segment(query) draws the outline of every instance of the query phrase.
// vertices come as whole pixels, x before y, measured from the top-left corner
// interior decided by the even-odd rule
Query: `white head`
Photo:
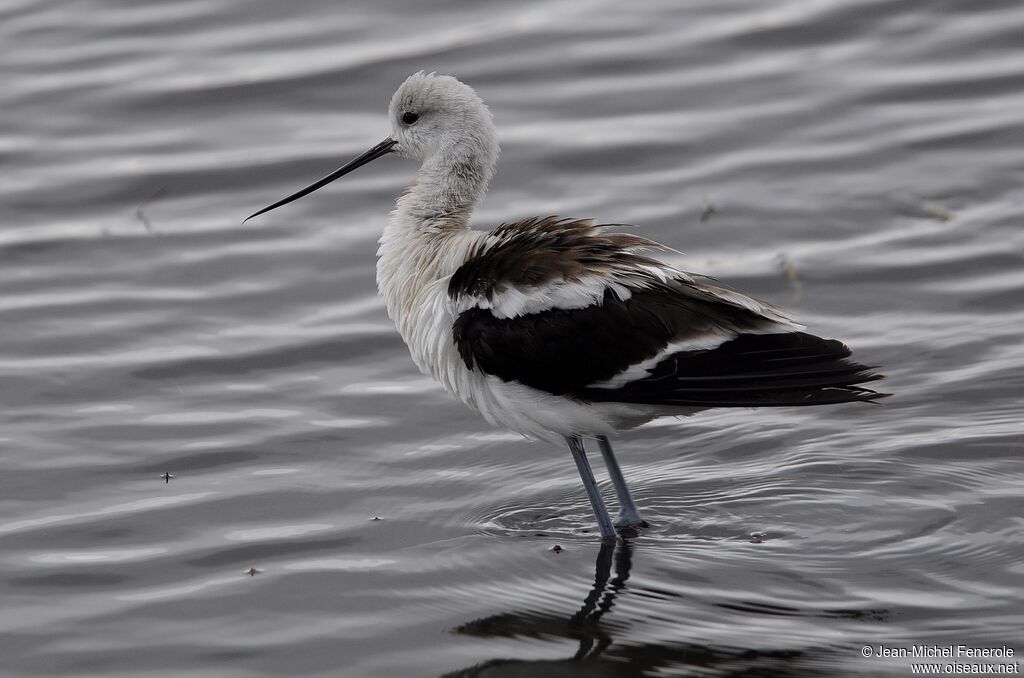
[[[421,71],[407,78],[393,95],[389,108],[389,119],[392,129],[391,138],[398,142],[394,149],[400,155],[418,160],[426,160],[439,155],[455,155],[480,154],[486,156],[492,164],[498,153],[497,137],[490,111],[472,88],[451,76],[425,73]]]
[[[438,180],[448,179],[455,183],[445,187],[444,193],[469,204],[485,191],[499,153],[496,131],[490,111],[471,87],[450,76],[420,71],[406,79],[394,94],[389,107],[390,137],[315,183],[251,215],[249,219],[303,197],[371,161],[392,152],[423,162],[420,178]]]

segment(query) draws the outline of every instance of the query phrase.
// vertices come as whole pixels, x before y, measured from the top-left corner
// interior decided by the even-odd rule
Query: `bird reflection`
[[[453,629],[457,633],[480,637],[561,637],[578,640],[579,648],[570,659],[526,661],[522,660],[496,659],[462,670],[446,674],[443,678],[534,676],[538,677],[639,675],[631,672],[623,673],[623,664],[607,661],[601,656],[613,641],[611,625],[601,622],[602,617],[611,610],[629,578],[632,562],[633,546],[627,539],[617,543],[603,543],[597,555],[593,585],[578,611],[568,618],[547,614],[529,613],[507,613],[472,621]]]
[[[617,545],[603,544],[596,558],[594,582],[578,611],[569,617],[550,613],[531,611],[499,614],[469,622],[454,629],[455,633],[482,638],[532,638],[547,642],[558,638],[577,641],[579,647],[572,656],[564,659],[533,660],[498,658],[446,674],[441,678],[639,678],[677,670],[733,678],[794,678],[822,674],[820,663],[835,652],[835,648],[795,649],[786,648],[772,649],[709,644],[687,639],[687,601],[680,596],[678,601],[679,637],[667,642],[653,638],[645,639],[642,630],[609,614],[619,597],[626,592],[634,555],[634,545],[627,539]],[[791,614],[823,617],[821,610],[793,610]],[[849,618],[852,611],[843,611],[840,618]]]

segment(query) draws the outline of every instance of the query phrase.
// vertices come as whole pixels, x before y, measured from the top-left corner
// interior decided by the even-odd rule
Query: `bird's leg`
[[[582,439],[577,436],[565,437],[578,470],[595,515],[602,540],[614,540],[617,535],[598,487],[590,465],[587,459]]]
[[[597,436],[599,446],[620,504],[620,512],[614,521],[614,527],[619,528],[633,529],[647,527],[647,523],[641,518],[637,508],[628,488],[607,436]]]

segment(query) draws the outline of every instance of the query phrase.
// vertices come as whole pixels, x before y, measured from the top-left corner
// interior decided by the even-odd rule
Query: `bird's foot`
[[[613,521],[614,526],[621,536],[628,537],[637,537],[642,529],[649,527],[649,524],[638,515],[619,514]]]

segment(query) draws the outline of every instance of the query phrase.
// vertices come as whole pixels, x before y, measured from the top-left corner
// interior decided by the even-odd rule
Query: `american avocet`
[[[607,437],[661,416],[684,415],[712,407],[801,406],[872,400],[882,395],[858,385],[880,378],[867,367],[847,359],[851,351],[841,342],[813,336],[775,307],[677,269],[641,252],[669,249],[638,235],[611,232],[589,220],[537,217],[501,225],[489,232],[470,230],[470,213],[486,192],[500,150],[491,113],[472,88],[451,77],[420,72],[408,78],[394,94],[389,107],[390,137],[308,187],[253,214],[251,218],[305,196],[378,157],[391,153],[421,161],[415,180],[401,196],[380,241],[376,276],[380,293],[418,368],[491,423],[537,439],[566,440],[605,540],[615,538],[615,527],[631,530],[644,526]],[[620,516],[611,521],[584,450],[583,438],[596,438],[620,504]]]

